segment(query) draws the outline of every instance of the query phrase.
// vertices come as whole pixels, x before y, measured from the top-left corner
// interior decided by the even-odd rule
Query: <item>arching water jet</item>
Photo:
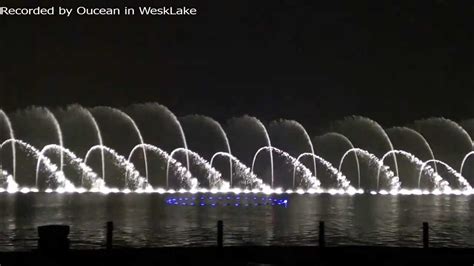
[[[344,189],[346,189],[349,187],[350,183],[344,175],[337,169],[332,166],[332,164],[321,157],[316,155],[313,153],[302,153],[297,157],[296,161],[299,162],[301,158],[302,158],[306,156],[310,156],[318,160],[321,164],[325,166],[328,171],[333,175],[336,176],[337,183]],[[293,170],[293,189],[295,189],[295,182],[296,168],[296,164]]]
[[[43,147],[43,149],[39,152],[40,156],[38,158],[36,166],[36,172],[35,176],[36,184],[38,184],[40,168],[41,164],[44,160],[41,158],[48,157],[44,154],[50,150],[57,151],[66,155],[69,159],[71,164],[75,166],[81,175],[81,184],[80,182],[81,187],[84,185],[83,182],[84,177],[91,181],[92,187],[99,189],[103,186],[103,182],[99,181],[97,174],[79,158],[71,151],[59,145],[55,144],[51,144]]]
[[[251,169],[251,172],[254,173],[254,169],[256,160],[260,152],[267,150],[271,150],[282,156],[285,160],[288,160],[290,164],[298,169],[301,169],[303,173],[303,177],[304,181],[308,183],[311,188],[316,188],[320,186],[320,183],[318,179],[313,175],[309,169],[308,169],[295,158],[290,155],[287,153],[275,147],[267,146],[265,147],[261,147],[261,148],[257,150],[253,157]]]
[[[100,107],[95,107],[91,110],[94,111],[104,111],[112,113],[117,115],[121,118],[128,122],[132,127],[136,133],[140,144],[144,144],[144,141],[141,133],[140,130],[135,122],[129,115],[122,111],[118,109],[110,107],[104,106],[98,106]],[[146,153],[146,149],[144,148],[142,150],[143,152],[143,156],[145,168],[145,176],[147,183],[148,181],[148,163]],[[101,155],[103,155],[104,151],[102,149],[101,151]],[[100,144],[99,147],[105,147],[104,145]],[[103,178],[105,182],[105,176],[101,177]],[[104,169],[104,173],[105,175],[105,171]]]
[[[108,154],[111,155],[114,160],[115,165],[116,165],[121,169],[125,171],[124,180],[125,188],[130,188],[130,184],[132,187],[132,189],[136,187],[141,188],[148,188],[148,179],[143,180],[140,176],[139,172],[135,168],[135,166],[131,163],[124,157],[120,155],[114,150],[109,147],[101,145],[95,145],[88,150],[84,159],[84,164],[88,165],[87,164],[90,157],[93,152],[97,150],[104,151]],[[103,180],[105,184],[105,179],[103,179]]]
[[[423,135],[430,144],[431,147],[436,158],[448,164],[454,168],[459,169],[465,154],[473,150],[473,145],[472,140],[469,135],[460,125],[453,121],[445,118],[437,118],[433,117],[428,119],[420,120],[414,122],[414,128]],[[431,162],[438,162],[436,159]]]
[[[349,138],[354,145],[355,146],[369,151],[376,156],[381,156],[390,150],[394,149],[393,145],[389,137],[382,127],[375,120],[360,116],[352,116],[344,119],[344,120],[334,123],[333,127],[336,132],[340,133]],[[399,176],[398,164],[395,155],[393,155],[393,160],[396,176]]]
[[[338,169],[340,173],[345,159],[348,155],[352,153],[357,154],[355,155],[361,154],[367,157],[369,162],[369,166],[370,166],[370,162],[375,162],[376,166],[379,167],[382,165],[381,171],[382,169],[386,173],[386,177],[389,181],[390,189],[398,189],[400,185],[399,183],[398,176],[394,175],[395,174],[391,171],[390,171],[388,166],[383,165],[378,157],[371,153],[365,150],[358,148],[352,148],[345,152],[340,161]],[[380,178],[376,177],[376,186],[378,190],[379,184],[379,179]]]
[[[4,142],[0,144],[0,152],[4,146],[9,144],[14,143],[20,147],[24,148],[27,153],[32,156],[37,160],[41,160],[46,169],[50,174],[48,177],[68,191],[74,191],[74,187],[72,183],[65,177],[62,171],[58,171],[58,167],[50,161],[47,157],[43,156],[39,150],[32,146],[27,143],[17,139],[9,139],[4,141]],[[36,188],[39,188],[39,185],[35,179],[35,184]]]
[[[212,168],[208,162],[203,158],[196,153],[187,149],[183,148],[177,148],[170,153],[167,163],[166,172],[166,185],[169,189],[169,174],[170,164],[174,158],[175,153],[180,152],[184,152],[189,155],[190,155],[193,160],[195,160],[197,166],[203,169],[207,175],[206,180],[209,184],[209,188],[228,188],[228,183],[224,182],[221,178],[221,173],[214,168]]]
[[[136,150],[144,148],[156,154],[168,164],[170,162],[176,168],[176,172],[179,177],[182,178],[181,182],[185,182],[188,187],[192,189],[196,187],[197,183],[196,180],[193,180],[191,174],[188,169],[184,167],[181,163],[173,159],[168,153],[157,147],[153,145],[149,144],[138,144],[133,148],[129,154],[127,161],[130,163],[133,156]],[[168,189],[168,176],[169,172],[167,168],[167,182],[166,186]]]
[[[426,150],[430,159],[436,159],[430,145],[423,135],[413,129],[406,127],[393,127],[386,130],[387,134],[390,138],[394,146],[404,146],[402,147],[398,147],[398,151],[399,150],[409,151],[414,149],[413,146],[417,143],[421,143],[422,149]],[[435,162],[433,165],[436,172],[438,172],[437,167]],[[417,153],[411,152],[414,156]]]
[[[297,151],[290,152],[289,141],[292,139],[296,139],[297,136],[302,136],[304,143],[312,154],[315,153],[312,141],[308,134],[306,130],[298,121],[292,120],[281,119],[276,121],[271,122],[268,130],[271,137],[274,145],[278,147],[283,149],[289,153],[294,157],[296,157],[300,154],[309,151],[307,150]],[[317,176],[317,172],[316,159],[312,156],[313,170],[314,176],[318,177]],[[291,146],[295,146],[294,144]]]
[[[184,148],[188,150],[188,146],[185,133],[180,122],[174,113],[165,106],[159,104],[155,102],[148,102],[150,103],[134,104],[127,108],[127,113],[134,117],[134,120],[142,126],[140,127],[145,127],[147,129],[151,129],[146,126],[150,123],[157,123],[164,122],[164,120],[169,121],[175,126],[180,139]],[[163,134],[163,130],[170,127],[166,127],[160,124],[164,128],[160,128],[160,132],[156,132],[153,130],[151,135],[158,135]],[[163,147],[165,143],[160,143],[158,144],[152,143],[150,139],[153,136],[148,136],[147,143],[155,144],[155,146]],[[186,166],[189,170],[189,155],[186,154]],[[167,149],[169,153],[175,147]],[[173,134],[176,134],[174,127],[173,129]],[[144,134],[149,131],[144,130]],[[148,119],[154,119],[151,121]]]
[[[210,117],[202,115],[189,115],[181,118],[181,124],[185,131],[189,130],[188,133],[193,133],[188,135],[187,143],[192,146],[193,141],[192,139],[203,135],[207,137],[211,136],[215,132],[219,139],[220,137],[223,141],[228,154],[232,154],[230,144],[226,133],[222,127],[217,121]],[[229,166],[230,186],[232,186],[233,164],[232,166],[233,160],[230,156],[229,159]],[[200,138],[198,142],[205,142],[208,138],[204,139]],[[219,152],[220,148],[219,146],[218,151]],[[203,154],[200,152],[201,156]],[[190,149],[194,149],[193,147]]]
[[[432,159],[424,162],[420,170],[418,178],[418,186],[420,187],[422,171],[426,166],[427,165],[432,162],[435,162],[444,166],[448,171],[448,172],[456,177],[459,184],[464,190],[471,190],[472,188],[465,178],[460,174],[457,172],[450,166],[446,163],[442,161],[434,159]]]
[[[387,156],[390,156],[391,154],[395,154],[403,156],[410,160],[410,162],[414,163],[416,166],[420,168],[420,174],[421,176],[421,172],[427,168],[422,160],[421,160],[412,154],[408,152],[401,150],[392,150],[383,155],[381,159],[380,158],[380,162],[377,173],[377,186],[379,183],[380,173],[383,166],[383,163]],[[442,177],[437,174],[437,171],[432,171],[431,167],[429,170],[428,168],[427,174],[432,180],[435,186],[435,189],[443,189],[447,187],[448,183],[444,181]],[[418,181],[418,188],[420,188],[420,181]]]
[[[234,118],[229,121],[229,126],[228,135],[233,136],[229,133],[234,133],[232,129],[236,130],[242,127],[247,127],[245,128],[251,127],[255,128],[259,134],[262,134],[267,146],[270,147],[272,146],[271,140],[267,130],[261,121],[255,117],[246,115],[238,118]],[[271,186],[273,189],[274,177],[274,166],[273,153],[272,149],[269,149],[270,164]],[[244,131],[240,131],[242,132],[237,132],[234,137],[237,138],[241,138],[242,133],[248,133]],[[231,144],[237,140],[230,138],[230,142]],[[249,135],[244,135],[251,138],[255,138],[255,136]],[[244,139],[245,142],[249,141],[249,138]],[[253,154],[250,154],[251,158],[253,158]],[[260,145],[256,147],[261,147]],[[235,152],[235,149],[232,150]]]
[[[90,110],[78,104],[73,104],[64,109],[59,109],[56,113],[59,121],[62,126],[66,144],[67,146],[68,139],[68,135],[67,126],[65,129],[65,125],[71,126],[71,124],[75,126],[78,125],[71,121],[77,119],[79,115],[82,115],[93,130],[96,141],[95,145],[104,145],[102,134],[99,126],[95,118],[90,111]],[[101,151],[101,177],[105,178],[106,174],[105,167],[105,156],[104,151]],[[86,155],[78,152],[75,152],[80,156],[84,156]],[[85,147],[90,147],[90,143],[89,145]],[[73,150],[72,148],[68,147],[68,148]]]
[[[335,132],[330,132],[323,135],[315,137],[313,141],[316,145],[320,152],[327,150],[323,157],[327,159],[329,154],[325,154],[330,151],[333,152],[336,148],[332,145],[324,150],[323,148],[325,143],[332,141],[335,143],[341,143],[345,145],[342,150],[342,154],[338,157],[333,158],[334,160],[332,163],[333,165],[339,163],[343,155],[347,150],[355,148],[351,141],[347,137],[342,134]],[[357,174],[357,179],[358,189],[360,189],[361,176],[360,165],[359,159],[356,153],[353,153],[355,161]],[[342,172],[340,168],[338,171]],[[319,147],[318,144],[316,144],[319,143]]]
[[[263,184],[263,181],[256,176],[254,172],[251,172],[253,171],[240,161],[236,157],[229,153],[223,152],[216,152],[212,157],[210,162],[210,166],[213,167],[213,163],[215,159],[219,156],[227,157],[231,160],[233,161],[233,165],[238,169],[235,171],[235,175],[237,176],[241,175],[244,182],[245,186],[249,186],[253,188],[256,187],[261,188]],[[231,179],[232,181],[232,177],[231,175]],[[257,183],[256,185],[254,184]]]
[[[11,139],[15,139],[14,131],[10,120],[8,116],[6,114],[1,108],[0,110],[0,117],[4,122],[7,128],[10,140]],[[12,174],[13,180],[15,180],[16,176],[16,150],[15,143],[13,142],[11,142],[12,156],[12,160],[13,176]],[[0,169],[2,164],[0,161]]]

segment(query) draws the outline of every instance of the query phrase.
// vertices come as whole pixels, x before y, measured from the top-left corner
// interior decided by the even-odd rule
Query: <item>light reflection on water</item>
[[[210,246],[216,244],[216,220],[224,220],[224,244],[229,245],[317,245],[318,225],[321,220],[326,222],[327,245],[376,245],[421,247],[421,223],[427,220],[432,228],[430,232],[431,246],[456,247],[474,247],[474,239],[471,207],[474,203],[474,198],[469,196],[441,195],[406,196],[354,195],[282,195],[278,197],[288,197],[289,203],[287,207],[277,206],[224,207],[170,206],[165,203],[167,196],[158,194],[57,194],[34,193],[0,194],[0,250],[9,250],[30,248],[36,246],[36,242],[31,240],[37,238],[36,227],[40,225],[58,223],[71,225],[70,237],[75,248],[98,248],[105,240],[105,222],[111,220],[115,223],[114,244],[122,246],[143,247],[176,246]]]

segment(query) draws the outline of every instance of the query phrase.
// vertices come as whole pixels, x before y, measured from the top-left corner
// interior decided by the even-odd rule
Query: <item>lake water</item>
[[[114,244],[121,246],[140,247],[185,246],[210,246],[216,244],[216,221],[224,220],[224,245],[317,245],[319,221],[323,220],[326,224],[327,246],[346,245],[376,245],[421,247],[422,221],[429,221],[431,229],[430,233],[431,247],[474,247],[474,196],[440,195],[371,195],[367,194],[355,195],[331,195],[327,194],[311,195],[285,194],[268,196],[263,194],[240,195],[238,201],[235,194],[224,195],[200,194],[109,194],[89,193],[77,194],[39,193],[17,194],[0,193],[0,251],[29,249],[36,246],[36,226],[48,224],[67,224],[71,226],[70,238],[73,248],[101,248],[105,238],[105,222],[114,221]],[[286,205],[263,204],[269,198],[289,201]],[[181,198],[186,205],[171,205],[166,202],[173,198]],[[204,196],[205,206],[199,206]],[[217,206],[210,205],[217,202]],[[232,198],[226,201],[227,196]]]

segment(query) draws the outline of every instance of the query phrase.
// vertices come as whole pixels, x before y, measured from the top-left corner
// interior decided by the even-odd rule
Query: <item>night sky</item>
[[[139,102],[156,101],[167,106],[179,116],[194,113],[209,115],[224,123],[230,117],[245,114],[255,115],[266,121],[283,117],[297,120],[309,128],[316,128],[328,122],[353,114],[368,116],[380,122],[383,126],[402,125],[417,119],[433,116],[443,116],[457,120],[474,117],[472,102],[474,94],[474,4],[470,1],[347,1],[241,0],[219,1],[198,0],[140,1],[141,6],[182,5],[198,8],[198,16],[190,17],[40,17],[1,17],[0,107],[10,112],[29,105],[62,106],[72,103],[79,103],[86,106],[107,105],[120,107]],[[108,6],[127,5],[126,1],[99,0],[95,1],[60,1],[61,5]],[[28,1],[8,0],[0,5],[25,6]]]

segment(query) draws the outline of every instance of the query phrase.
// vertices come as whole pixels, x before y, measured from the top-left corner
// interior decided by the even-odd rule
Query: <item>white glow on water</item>
[[[239,188],[235,188],[231,191],[235,194],[239,194],[243,191]]]
[[[283,188],[276,188],[275,190],[274,188],[274,193],[278,194],[282,194],[283,192]]]
[[[104,186],[100,188],[95,187],[88,189],[81,187],[66,186],[54,189],[48,188],[41,192],[48,193],[68,194],[75,193],[100,193],[106,195],[111,193],[136,194],[152,193],[165,194],[176,194],[174,193],[185,194],[187,193],[194,194],[200,193],[205,194],[225,194],[232,193],[236,195],[245,194],[263,194],[267,195],[278,194],[287,194],[310,195],[324,194],[337,195],[346,195],[353,196],[357,194],[362,194],[366,193],[372,195],[390,196],[409,195],[434,195],[436,196],[445,195],[466,196],[473,195],[474,189],[452,189],[448,187],[442,189],[436,188],[433,190],[407,189],[403,188],[399,190],[393,189],[389,191],[385,190],[375,191],[374,190],[365,192],[363,189],[356,189],[350,186],[348,189],[334,188],[330,189],[312,188],[305,190],[300,188],[296,190],[284,190],[281,188],[271,189],[269,186],[262,189],[246,189],[234,188],[230,189],[225,187],[221,188],[210,188],[212,189],[200,188],[182,189],[176,190],[172,189],[166,190],[162,188],[153,189],[150,187],[139,188],[134,190],[128,188],[124,189],[112,188]],[[24,194],[29,193],[36,193],[40,192],[37,188],[9,186],[0,188],[0,193],[20,193]]]
[[[80,187],[78,188],[76,188],[74,192],[81,194],[86,192],[88,191],[84,188]]]
[[[457,195],[462,195],[462,192],[459,190],[454,190],[453,189],[452,194]]]

